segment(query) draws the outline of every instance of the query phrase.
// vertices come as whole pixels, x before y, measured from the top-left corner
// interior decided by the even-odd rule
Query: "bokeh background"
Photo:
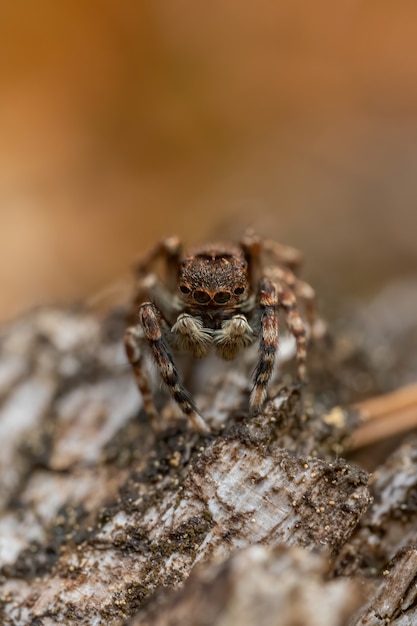
[[[388,282],[416,275],[417,257],[417,5],[415,0],[267,1],[219,0],[203,3],[190,0],[40,0],[2,1],[0,8],[0,248],[1,320],[40,303],[65,302],[86,296],[125,276],[134,258],[157,239],[174,232],[192,243],[211,237],[237,237],[248,224],[260,232],[301,248],[306,256],[305,275],[321,292],[324,308],[372,295]]]

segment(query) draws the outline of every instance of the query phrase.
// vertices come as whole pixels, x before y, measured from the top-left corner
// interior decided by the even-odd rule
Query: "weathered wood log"
[[[371,477],[369,484],[372,497],[372,503],[351,538],[342,549],[337,560],[337,573],[349,574],[358,573],[372,576],[382,571],[388,562],[403,549],[415,543],[416,539],[417,519],[417,439],[414,438],[405,443],[387,459],[386,463],[378,468]]]
[[[415,604],[417,596],[416,578],[417,574],[417,547],[412,545],[398,553],[395,557],[386,567],[383,572],[384,578],[377,589],[369,605],[365,609],[357,622],[355,620],[355,626],[382,626],[386,624],[391,624],[395,626],[411,626],[416,623],[417,611]]]
[[[181,616],[181,602],[192,603],[195,586],[178,591],[197,563],[202,581],[219,567],[239,580],[249,580],[255,566],[250,552],[234,557],[237,551],[259,543],[269,547],[260,557],[263,569],[278,568],[297,578],[297,563],[305,563],[307,573],[297,588],[303,598],[309,578],[320,599],[330,588],[322,569],[331,565],[312,565],[311,556],[298,550],[320,551],[329,564],[336,558],[340,573],[346,574],[349,550],[363,549],[361,518],[370,505],[366,472],[338,458],[356,422],[354,416],[338,419],[328,411],[339,400],[355,401],[354,384],[346,394],[348,372],[359,371],[377,379],[359,337],[346,351],[346,344],[322,345],[311,351],[311,386],[307,394],[292,384],[284,362],[291,354],[291,344],[281,343],[281,364],[264,414],[251,420],[246,412],[254,356],[249,353],[223,372],[194,373],[198,404],[211,423],[213,433],[208,437],[192,433],[174,406],[160,398],[162,428],[155,435],[141,410],[141,402],[121,345],[125,316],[125,308],[101,313],[81,307],[73,310],[42,309],[11,323],[0,335],[0,474],[0,547],[1,573],[0,618],[5,625],[122,624],[140,611],[163,624],[170,623],[163,603],[166,590],[181,594],[172,601]],[[359,596],[354,582],[339,581],[333,618],[314,603],[307,626],[319,623],[337,626],[355,610]],[[388,467],[372,482],[374,498],[384,494],[384,480],[390,476]],[[401,531],[392,514],[383,520],[386,537]],[[392,539],[380,560],[391,557],[401,545]],[[292,616],[286,613],[270,624],[288,624],[299,612],[296,606]],[[281,588],[281,601],[286,607],[294,587]],[[368,585],[375,590],[383,576],[381,567]],[[352,578],[369,573],[359,566],[350,570]],[[411,539],[415,521],[411,518],[407,537]],[[209,594],[215,604],[217,592],[215,586]],[[219,604],[228,616],[231,604]],[[210,569],[213,558],[224,563]],[[381,390],[380,381],[371,391]]]
[[[305,443],[308,430],[296,414],[298,391],[284,389],[270,404],[262,417],[223,428],[220,434],[202,438],[189,431],[183,422],[174,423],[155,438],[146,420],[136,418],[141,403],[118,341],[112,339],[119,320],[113,316],[100,322],[85,312],[40,311],[9,329],[2,345],[5,363],[13,349],[17,373],[2,410],[3,443],[8,442],[2,461],[2,558],[4,617],[23,624],[35,618],[46,624],[61,620],[67,623],[92,623],[96,620],[117,621],[133,612],[142,601],[160,587],[179,585],[196,562],[229,555],[233,550],[260,542],[273,546],[284,542],[337,554],[368,505],[367,474],[340,461],[324,461],[307,457],[308,450],[317,444],[311,437],[310,445],[303,444],[304,457],[293,457],[281,444],[296,448],[297,431],[303,430]],[[229,380],[229,401],[248,384],[243,372],[234,372],[236,384]],[[213,397],[212,414],[223,404],[219,394]],[[165,410],[167,422],[173,417],[168,406]],[[292,427],[282,429],[281,421]]]
[[[224,626],[276,626],[288,624],[307,624],[311,626],[343,626],[352,615],[362,598],[360,583],[346,579],[328,580],[328,562],[322,556],[293,547],[289,548],[282,545],[273,549],[257,545],[238,551],[224,561],[196,568],[179,592],[168,594],[143,610],[133,619],[132,626],[178,626],[191,623],[195,626]]]

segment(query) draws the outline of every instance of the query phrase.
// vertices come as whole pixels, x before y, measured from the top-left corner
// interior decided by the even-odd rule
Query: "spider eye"
[[[191,289],[185,285],[180,285],[180,291],[184,294],[189,294],[191,291]]]
[[[210,298],[209,294],[203,291],[198,290],[194,292],[193,296],[195,300],[199,303],[203,304],[209,302]]]
[[[245,289],[242,287],[238,287],[234,290],[234,294],[236,295],[240,295],[243,294],[243,293]]]
[[[230,298],[230,293],[228,292],[217,292],[214,296],[215,303],[216,302],[220,304],[226,303]]]

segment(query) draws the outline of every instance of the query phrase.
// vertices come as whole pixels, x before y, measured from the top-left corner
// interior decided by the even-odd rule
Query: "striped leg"
[[[150,299],[155,302],[164,310],[166,314],[176,309],[175,304],[175,299],[173,300],[171,292],[176,292],[176,284],[182,248],[180,241],[176,236],[172,236],[165,239],[157,244],[149,251],[138,259],[135,264],[134,269],[136,280],[136,291],[128,317],[128,323],[134,325],[136,321],[137,311],[140,304]],[[154,272],[156,264],[162,263],[165,269],[165,278],[163,284]]]
[[[303,299],[305,303],[305,312],[310,331],[310,336],[314,339],[320,339],[326,334],[327,330],[326,324],[321,318],[317,316],[316,305],[316,297],[314,289],[309,284],[304,281],[297,279],[295,283],[295,288],[294,290],[297,297]]]
[[[159,420],[157,411],[152,397],[150,381],[146,368],[143,352],[144,334],[140,326],[131,326],[125,330],[124,340],[127,357],[133,369],[137,385],[142,397],[144,409],[151,422],[152,427],[156,432],[159,427]]]
[[[306,370],[306,345],[307,341],[306,336],[306,329],[297,309],[297,303],[296,298],[293,292],[281,286],[279,293],[279,304],[284,310],[286,323],[290,332],[295,337],[296,343],[297,374],[300,381],[305,380]]]
[[[278,300],[275,288],[271,281],[265,279],[261,281],[259,289],[259,303],[261,311],[260,350],[260,357],[256,369],[254,379],[254,385],[250,400],[250,408],[252,413],[256,415],[260,412],[267,393],[267,387],[273,370],[278,342],[278,321],[277,312]]]
[[[301,252],[293,247],[281,244],[269,239],[263,239],[263,249],[274,257],[278,263],[282,264],[294,271],[295,271],[302,265],[303,259]]]
[[[139,322],[152,353],[154,359],[158,367],[162,379],[176,402],[185,415],[190,419],[195,429],[201,431],[210,431],[203,418],[199,415],[192,399],[181,383],[178,372],[167,344],[163,336],[162,331],[170,332],[168,325],[162,317],[154,305],[148,302],[141,305],[139,312]]]
[[[296,298],[302,300],[304,305],[309,331],[309,337],[316,339],[322,338],[327,333],[326,325],[322,319],[317,315],[316,304],[316,297],[314,289],[306,282],[297,278],[292,271],[284,267],[273,266],[265,268],[265,276],[269,278],[275,285],[282,285],[282,290],[287,291],[291,290],[295,294]]]
[[[146,254],[136,261],[135,266],[135,274],[139,279],[151,273],[151,269],[156,262],[160,259],[165,260],[166,278],[166,285],[169,290],[175,290],[179,264],[182,248],[180,241],[177,236],[172,236],[163,240],[157,244]]]
[[[242,247],[250,258],[255,270],[256,277],[256,270],[260,271],[264,263],[261,262],[261,257],[265,254],[272,258],[275,265],[277,263],[291,270],[296,271],[301,265],[303,260],[301,252],[292,247],[280,244],[272,240],[256,235],[252,229],[248,229],[245,234],[241,242]]]

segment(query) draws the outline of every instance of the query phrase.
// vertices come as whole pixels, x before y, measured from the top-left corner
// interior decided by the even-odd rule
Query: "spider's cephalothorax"
[[[144,407],[156,428],[157,417],[143,355],[143,347],[150,349],[163,380],[177,403],[198,430],[208,430],[207,424],[199,414],[189,393],[184,389],[170,350],[188,351],[196,358],[203,358],[211,348],[223,359],[230,360],[236,357],[240,350],[256,341],[261,345],[250,402],[251,413],[258,414],[262,408],[273,369],[278,342],[278,309],[283,309],[288,328],[296,339],[297,349],[298,377],[303,380],[305,373],[306,345],[305,327],[297,310],[297,294],[305,300],[308,319],[311,326],[315,323],[314,292],[310,286],[296,278],[293,272],[301,263],[301,256],[296,250],[248,233],[239,244],[210,244],[183,252],[179,240],[173,236],[160,243],[137,264],[138,291],[135,300],[135,311],[139,305],[138,322],[127,329],[125,337],[126,350],[144,401]],[[160,279],[153,269],[159,258],[164,261],[164,280]]]
[[[242,250],[233,246],[211,245],[192,250],[188,254],[180,263],[178,285],[182,301],[191,310],[200,310],[201,314],[217,314],[223,312],[226,317],[228,312],[241,305],[243,301],[247,299],[249,286],[247,264]]]

